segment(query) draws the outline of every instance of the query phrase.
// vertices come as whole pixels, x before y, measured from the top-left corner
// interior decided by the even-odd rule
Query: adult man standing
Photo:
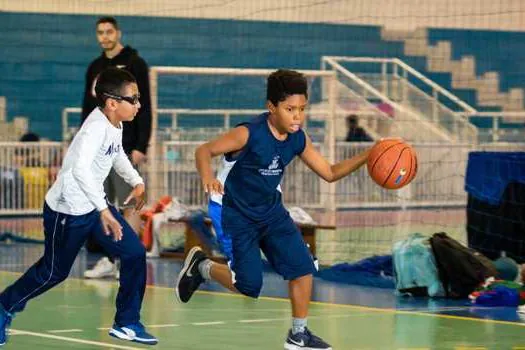
[[[82,124],[89,114],[97,105],[95,93],[95,87],[99,74],[108,67],[115,67],[127,70],[135,76],[140,94],[140,111],[133,121],[123,123],[123,138],[122,143],[124,151],[136,168],[145,162],[147,150],[151,132],[151,105],[148,70],[147,63],[139,56],[137,51],[129,46],[124,46],[121,42],[122,34],[116,19],[112,17],[100,17],[96,23],[96,33],[97,39],[103,51],[99,57],[92,61],[86,72],[85,87],[82,110]],[[124,207],[123,204],[132,189],[112,170],[104,184],[106,194],[109,202],[121,210],[124,217],[137,233],[139,232],[140,218],[134,211],[132,206]],[[106,256],[99,260],[92,270],[86,270],[84,276],[87,278],[118,277],[118,270],[111,256]],[[89,251],[101,251],[101,248],[94,242],[88,239],[87,246]]]

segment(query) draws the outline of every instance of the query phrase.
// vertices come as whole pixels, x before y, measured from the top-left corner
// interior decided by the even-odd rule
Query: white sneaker
[[[115,264],[111,263],[111,261],[106,257],[101,258],[91,270],[86,270],[84,273],[84,277],[89,279],[90,278],[97,279],[95,278],[113,277],[117,277],[118,270]]]

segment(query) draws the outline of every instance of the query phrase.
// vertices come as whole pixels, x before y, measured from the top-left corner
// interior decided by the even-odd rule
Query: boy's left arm
[[[367,150],[355,156],[332,165],[314,147],[308,135],[306,135],[306,144],[304,149],[300,156],[301,160],[312,170],[322,178],[328,182],[334,182],[348,175],[361,167],[367,161],[370,149]]]

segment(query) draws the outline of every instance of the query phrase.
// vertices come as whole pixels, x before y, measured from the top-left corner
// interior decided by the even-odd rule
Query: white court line
[[[141,348],[126,346],[119,345],[108,343],[99,342],[73,338],[59,336],[48,334],[39,333],[20,330],[10,330],[16,332],[13,334],[20,335],[25,335],[38,337],[64,341],[83,344],[91,345],[96,346],[113,349],[136,350],[140,350]]]
[[[239,323],[256,323],[267,322],[278,321],[282,321],[290,319],[289,317],[287,318],[283,318],[265,319],[252,319],[242,320],[236,321]]]
[[[176,324],[162,324],[158,325],[146,325],[147,328],[164,328],[173,327],[177,327],[180,325]]]
[[[225,322],[223,321],[217,321],[213,322],[203,322],[191,323],[192,325],[201,326],[210,325],[214,325],[225,324]]]
[[[254,319],[249,319],[234,321],[223,321],[201,322],[190,323],[189,325],[199,326],[218,325],[223,325],[229,323],[259,323],[279,321],[285,321],[290,319],[290,317],[284,317],[282,318]],[[309,316],[309,319],[313,319],[318,318],[322,319],[335,318],[347,318],[365,316],[370,315],[367,313],[362,313],[360,314],[318,315],[313,315]],[[25,331],[19,331],[11,329],[10,332],[11,335],[30,335],[46,337],[46,334],[37,333],[33,333]],[[155,325],[144,325],[148,328],[161,328],[180,327],[180,324],[159,324]],[[84,332],[83,329],[66,329],[62,330],[52,330],[46,332],[50,333]],[[101,327],[95,329],[105,331],[112,329],[108,327]],[[84,342],[82,340],[78,341],[78,339],[72,338],[66,338],[72,341]],[[105,344],[104,342],[99,344]]]
[[[51,333],[62,333],[79,332],[83,332],[83,330],[81,329],[65,329],[63,330],[50,330],[46,332]]]

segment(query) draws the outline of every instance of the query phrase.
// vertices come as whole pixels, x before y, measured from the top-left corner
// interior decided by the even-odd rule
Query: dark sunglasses
[[[125,101],[133,105],[139,104],[140,94],[135,95],[131,96],[125,96],[115,95],[110,93],[104,92],[103,94],[111,98],[121,101]]]

